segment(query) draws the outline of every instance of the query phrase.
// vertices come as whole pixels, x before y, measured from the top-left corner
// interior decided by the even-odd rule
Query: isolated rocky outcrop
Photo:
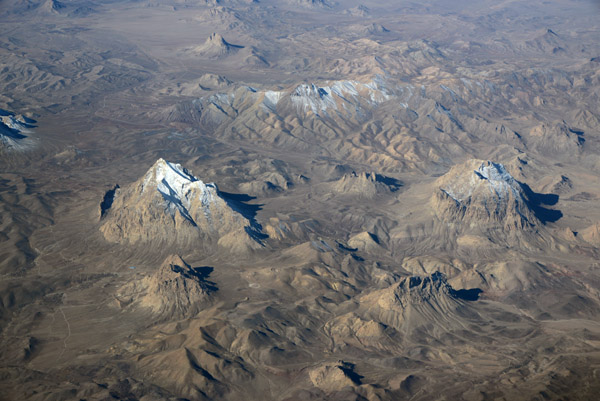
[[[379,193],[385,193],[394,192],[399,189],[400,185],[398,181],[394,179],[382,176],[372,172],[364,172],[360,173],[352,172],[343,176],[337,181],[333,183],[332,187],[335,192],[346,194],[351,194],[366,198],[373,198]]]
[[[208,37],[203,45],[195,47],[191,50],[196,54],[208,58],[213,59],[217,59],[229,56],[244,48],[244,46],[235,45],[228,42],[221,35],[217,33],[213,33]]]
[[[103,210],[100,230],[107,241],[128,244],[146,244],[150,243],[175,246],[179,248],[196,247],[218,243],[230,249],[243,250],[260,248],[259,232],[260,226],[242,214],[243,205],[223,197],[214,183],[204,183],[180,165],[159,159],[141,179],[128,186],[121,188],[115,188],[112,200],[103,199],[104,204],[111,204],[110,208]]]
[[[213,284],[205,280],[206,273],[199,268],[194,269],[189,265],[178,255],[170,255],[155,272],[141,279],[128,283],[118,291],[117,298],[121,306],[140,307],[151,311],[153,315],[168,317],[189,317],[201,310],[209,301],[211,292],[216,290]]]
[[[348,241],[348,246],[356,249],[363,252],[372,253],[382,252],[384,250],[377,236],[371,233],[365,231],[351,237]]]
[[[348,386],[353,387],[361,384],[360,380],[360,376],[353,371],[354,365],[350,363],[342,361],[339,361],[335,363],[326,363],[316,368],[312,369],[308,374],[313,385],[327,392],[334,391],[339,391]]]
[[[66,6],[61,2],[57,0],[48,0],[44,1],[41,7],[45,12],[53,14],[61,14],[66,8]]]
[[[405,309],[415,305],[424,304],[429,304],[434,307],[439,307],[440,311],[447,309],[448,303],[454,302],[453,290],[442,273],[436,272],[427,276],[410,276],[402,278],[399,282],[385,289],[369,295],[366,299],[376,300],[376,305],[383,310],[394,310]]]

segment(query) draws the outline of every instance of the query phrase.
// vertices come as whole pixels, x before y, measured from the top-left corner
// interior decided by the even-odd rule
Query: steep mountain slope
[[[457,292],[447,283],[445,276],[441,273],[436,272],[431,275],[423,277],[415,276],[405,277],[389,288],[368,295],[361,301],[372,305],[368,308],[375,315],[379,314],[392,313],[393,317],[388,318],[387,324],[397,328],[406,328],[405,319],[426,319],[430,317],[436,319],[449,318],[462,304]],[[430,311],[422,310],[418,312],[411,312],[410,308],[423,308],[430,309]]]
[[[545,208],[540,202],[554,203],[554,201],[542,200],[527,186],[514,179],[502,164],[479,160],[470,160],[462,164],[455,166],[435,182],[436,189],[431,199],[431,205],[437,217],[449,226],[449,231],[461,237],[462,244],[477,247],[489,241],[493,243],[515,246],[535,246],[552,240],[544,225],[548,221],[555,221],[563,214],[559,211]],[[558,196],[550,195],[550,198]]]
[[[158,244],[175,246],[179,248],[194,247],[206,247],[217,242],[234,250],[257,249],[261,247],[259,236],[259,226],[245,217],[233,207],[233,202],[228,202],[220,193],[214,183],[205,184],[180,165],[159,159],[140,180],[126,187],[116,189],[111,207],[102,216],[100,229],[107,241],[131,244]]]
[[[13,113],[0,109],[0,152],[19,150],[24,150],[32,146],[35,143],[26,135],[34,126],[35,121],[22,115],[16,115]]]
[[[205,280],[203,272],[199,269],[193,269],[177,255],[170,255],[154,273],[137,281],[128,283],[117,292],[117,299],[120,307],[134,308],[142,313],[146,310],[150,310],[152,314],[164,319],[191,317],[210,302],[209,293],[217,289]]]
[[[540,223],[528,205],[528,200],[521,184],[512,177],[503,165],[489,161],[472,160],[454,167],[446,174],[435,182],[439,189],[434,195],[432,202],[440,218],[467,226],[484,227],[489,224],[501,224],[506,231],[513,230],[528,229]]]
[[[193,48],[191,51],[201,56],[211,58],[219,58],[226,57],[235,53],[239,50],[245,48],[242,46],[234,45],[226,41],[221,35],[217,33],[213,33],[208,37],[203,45]]]

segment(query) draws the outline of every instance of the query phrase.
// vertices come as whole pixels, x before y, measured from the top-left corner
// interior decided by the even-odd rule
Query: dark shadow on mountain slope
[[[473,288],[471,289],[466,289],[454,290],[453,289],[452,294],[455,298],[467,301],[476,301],[479,299],[479,295],[483,292],[481,289],[477,288]]]
[[[3,124],[1,125],[0,126],[0,135],[2,135],[8,137],[12,139],[22,139],[27,138],[27,136],[22,134],[17,130],[9,127]]]
[[[246,218],[253,224],[258,224],[255,219],[257,212],[262,209],[263,204],[249,204],[245,203],[257,198],[246,194],[237,194],[219,191],[219,193],[229,206],[236,211],[241,214]]]
[[[105,216],[105,215],[112,206],[114,199],[116,191],[116,190],[120,188],[118,184],[116,184],[115,187],[107,191],[104,196],[103,200],[100,205],[101,213],[101,218]]]
[[[200,281],[204,283],[209,291],[213,291],[213,292],[218,290],[216,283],[208,280],[209,276],[214,270],[214,268],[209,266],[203,266],[199,267],[195,267],[190,269],[190,274],[196,277],[198,281]]]
[[[214,270],[214,268],[209,266],[193,267],[193,268],[186,264],[186,266],[173,265],[171,269],[175,272],[186,278],[203,284],[204,288],[211,292],[217,291],[218,289],[217,285],[213,282],[208,280],[209,277]]]
[[[354,371],[355,367],[355,364],[348,362],[343,362],[343,360],[340,367],[339,365],[339,367],[350,380],[357,385],[358,385],[362,384],[361,380],[365,377],[361,375],[360,375]]]
[[[555,222],[563,217],[563,213],[559,210],[547,208],[543,206],[552,206],[557,204],[560,196],[556,194],[544,194],[536,193],[526,184],[520,183],[528,201],[528,205],[538,219],[544,224],[551,222]]]
[[[383,184],[389,187],[391,192],[394,192],[398,190],[403,186],[402,182],[396,179],[391,177],[385,176],[379,174],[375,174],[375,181]]]
[[[261,241],[269,237],[262,232],[262,226],[256,220],[256,215],[258,211],[262,209],[263,204],[251,204],[245,203],[257,198],[246,194],[236,194],[219,191],[220,196],[224,199],[228,206],[249,220],[250,226],[245,227],[246,233],[258,242],[262,243]]]
[[[37,121],[33,119],[23,116],[21,116],[22,120],[19,123],[27,128],[35,128],[37,123]],[[0,109],[0,117],[13,116],[15,116],[15,113],[2,109]]]

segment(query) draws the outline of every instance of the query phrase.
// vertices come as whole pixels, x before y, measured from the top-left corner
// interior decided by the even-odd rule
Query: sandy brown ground
[[[375,2],[263,1],[22,2],[10,0],[0,4],[0,109],[36,119],[26,150],[0,148],[0,400],[209,399],[478,400],[555,399],[592,400],[600,391],[600,266],[598,262],[600,242],[600,136],[597,4],[590,2],[475,2],[382,5]],[[129,192],[159,158],[180,163],[204,182],[213,182],[259,224],[264,235],[259,247],[241,247],[249,238],[235,235],[219,244],[218,238],[178,241],[168,217],[148,218],[137,230],[152,230],[156,238],[136,243],[106,239],[101,226],[111,224],[111,212],[101,220],[101,200],[116,185]],[[488,160],[502,164],[523,190],[506,202],[483,186],[469,201],[442,195],[440,189],[472,187],[473,167]],[[124,219],[139,220],[140,203],[135,213],[116,201]]]

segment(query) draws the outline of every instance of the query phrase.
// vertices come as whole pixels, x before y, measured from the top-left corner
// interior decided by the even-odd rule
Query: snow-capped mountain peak
[[[491,191],[499,198],[503,198],[509,192],[513,194],[517,200],[521,200],[520,193],[520,186],[518,183],[510,174],[502,164],[487,161],[482,163],[474,172],[476,177],[483,180],[487,180],[487,184],[489,185]]]
[[[217,242],[223,246],[240,252],[261,247],[260,238],[260,225],[243,214],[243,205],[224,197],[218,190],[214,183],[205,183],[179,164],[159,159],[140,180],[122,188],[118,188],[114,194],[112,204],[103,214],[101,218],[104,222],[100,229],[108,241],[113,242],[131,243],[157,241],[164,243],[175,244],[179,247],[196,246],[204,242],[209,243]]]
[[[190,216],[188,210],[195,198],[199,199],[202,206],[207,206],[215,201],[218,196],[218,189],[214,183],[204,183],[190,172],[179,164],[166,161],[160,158],[148,172],[145,177],[143,183],[142,192],[149,190],[156,189],[162,196],[166,204],[166,208],[173,214],[177,210],[192,223],[194,221]]]
[[[489,161],[480,161],[470,170],[466,170],[461,173],[457,171],[453,174],[454,179],[447,179],[440,189],[444,192],[458,202],[462,202],[472,197],[474,193],[484,190],[489,190],[491,196],[501,201],[511,193],[516,201],[520,201],[522,197],[520,184],[514,179],[502,164],[496,163]]]

